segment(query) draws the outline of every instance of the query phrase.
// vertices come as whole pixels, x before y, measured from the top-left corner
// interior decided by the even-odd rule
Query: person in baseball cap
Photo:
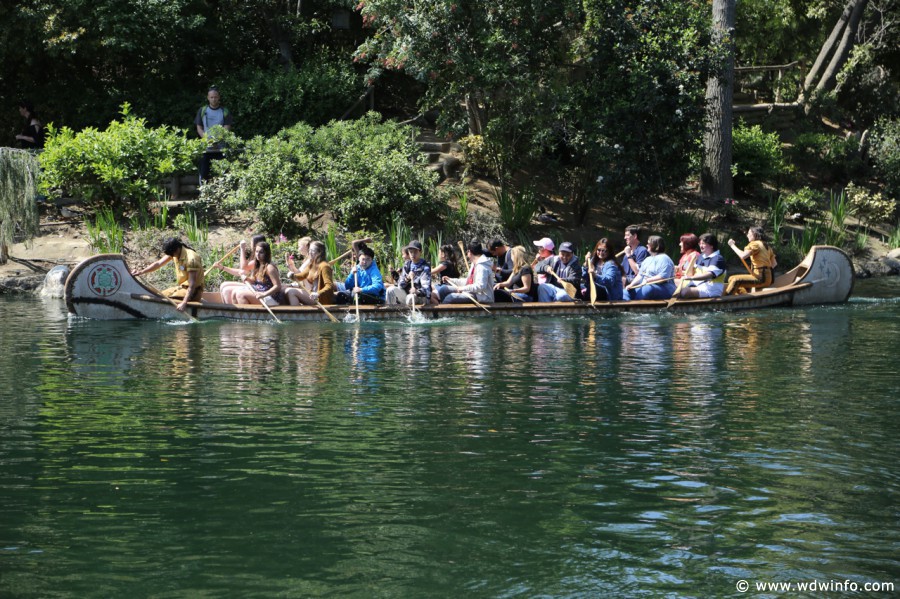
[[[553,241],[549,238],[546,237],[539,240],[533,242],[536,247],[546,250],[551,253],[555,250],[555,245]]]

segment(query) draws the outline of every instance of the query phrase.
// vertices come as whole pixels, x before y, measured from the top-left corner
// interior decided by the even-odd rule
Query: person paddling
[[[180,303],[176,305],[176,310],[184,312],[188,301],[200,301],[203,291],[203,272],[202,260],[197,252],[176,238],[167,238],[162,245],[163,256],[153,263],[142,269],[135,269],[130,273],[134,276],[140,276],[157,270],[169,262],[174,261],[177,280],[175,287],[168,288],[160,292],[164,296],[174,300],[181,299]]]

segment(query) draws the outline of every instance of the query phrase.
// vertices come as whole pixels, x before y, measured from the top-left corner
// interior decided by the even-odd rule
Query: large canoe
[[[705,299],[679,300],[670,306],[667,301],[598,302],[595,306],[584,302],[491,304],[483,308],[473,305],[447,305],[423,307],[418,310],[424,318],[514,316],[577,316],[610,315],[627,312],[650,313],[665,311],[684,313],[711,311],[736,311],[774,307],[847,302],[854,284],[854,271],[849,257],[840,249],[829,246],[814,246],[797,267],[777,277],[771,287],[745,295]],[[205,292],[201,302],[190,302],[185,313],[178,312],[171,301],[161,296],[132,276],[123,256],[118,254],[105,254],[88,258],[75,267],[66,281],[65,298],[69,313],[80,317],[105,320],[120,319],[202,320],[217,319],[268,321],[273,318],[263,306],[236,306],[222,303],[218,292]],[[319,307],[278,306],[271,309],[281,321],[321,321],[329,318]],[[359,306],[361,320],[395,320],[409,318],[409,307]],[[336,319],[355,320],[355,306],[327,306]]]

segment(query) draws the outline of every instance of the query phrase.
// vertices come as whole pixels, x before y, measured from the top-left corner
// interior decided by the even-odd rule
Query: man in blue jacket
[[[385,300],[385,288],[382,276],[374,258],[374,251],[367,246],[361,244],[357,267],[354,266],[344,284],[347,291],[341,291],[337,293],[337,302],[341,304],[354,303],[354,297],[359,297],[359,303],[366,304],[383,304]]]

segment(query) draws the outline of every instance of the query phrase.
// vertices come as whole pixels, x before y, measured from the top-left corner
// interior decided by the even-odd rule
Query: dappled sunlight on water
[[[523,319],[334,324],[93,322],[66,318],[58,302],[0,298],[0,388],[12,390],[0,395],[0,596],[116,596],[126,589],[141,596],[272,595],[442,596],[731,594],[736,580],[891,580],[897,571],[898,442],[892,421],[900,386],[894,363],[900,331],[896,300],[862,294],[847,306],[732,314],[642,316],[554,321]]]

